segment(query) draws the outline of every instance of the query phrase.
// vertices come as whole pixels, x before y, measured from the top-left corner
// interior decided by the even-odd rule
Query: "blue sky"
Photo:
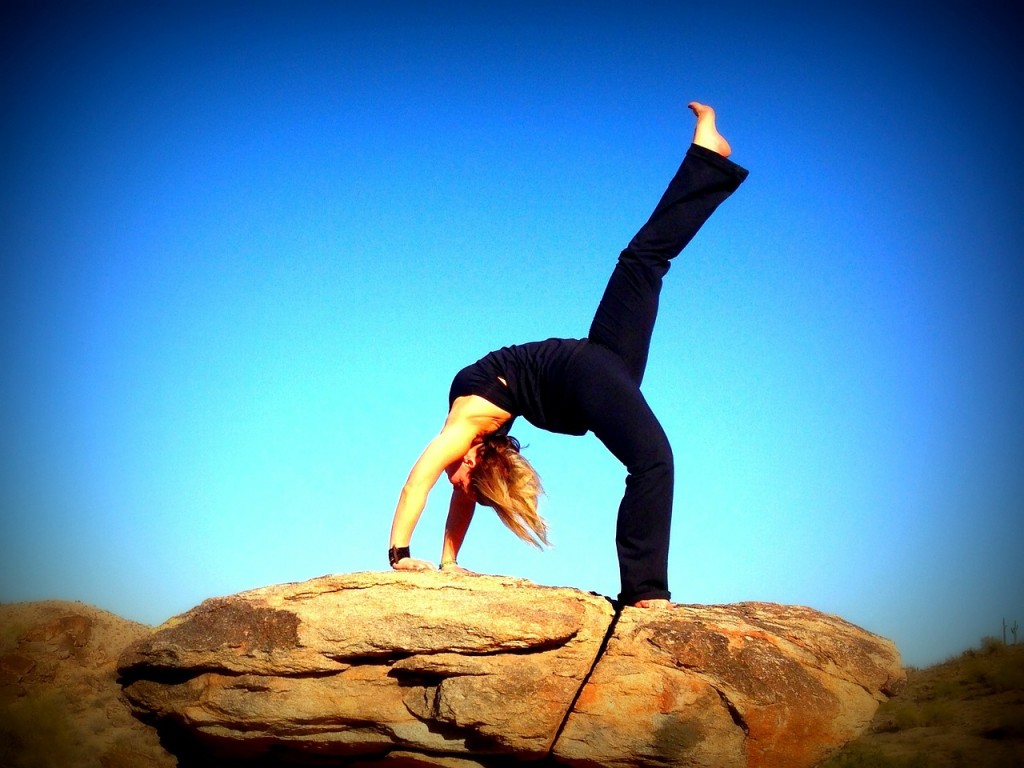
[[[0,150],[0,600],[77,599],[153,625],[214,595],[321,575],[384,568],[391,515],[408,468],[442,424],[452,375],[501,344],[584,334],[616,255],[648,215],[690,140],[689,99],[710,102],[750,179],[716,214],[669,272],[644,389],[674,444],[678,477],[670,570],[674,599],[695,604],[758,600],[813,605],[896,640],[909,664],[935,663],[1024,616],[1024,347],[1020,106],[1024,71],[1008,4],[825,6],[819,3],[731,4],[680,10],[677,3],[466,4],[356,3],[21,3],[7,4],[0,33],[3,146]],[[595,439],[549,435],[519,421],[516,431],[545,481],[554,548],[541,554],[518,542],[485,510],[477,516],[460,559],[467,568],[617,594],[613,528],[624,472]],[[437,560],[449,492],[439,484],[412,541],[415,554]]]

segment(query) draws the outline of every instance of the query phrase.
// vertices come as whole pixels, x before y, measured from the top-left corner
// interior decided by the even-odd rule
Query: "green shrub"
[[[1024,654],[1017,652],[1005,652],[997,655],[993,654],[983,658],[975,656],[964,660],[964,678],[971,682],[983,685],[997,693],[1014,690],[1024,690]]]
[[[963,688],[962,683],[958,680],[950,679],[946,680],[944,679],[935,684],[932,693],[932,697],[936,699],[957,699],[962,697],[963,693]]]
[[[989,682],[998,692],[1014,690],[1024,691],[1024,654],[1018,653],[1012,653],[1002,658],[993,666]]]
[[[947,726],[957,723],[957,711],[954,703],[944,700],[935,700],[921,703],[913,702],[886,702],[880,707],[875,721],[880,724],[876,729],[885,732],[896,732],[925,727]]]
[[[880,706],[876,719],[886,723],[885,731],[900,731],[923,727],[926,723],[921,709],[915,704],[911,702],[902,702],[897,700],[886,702]]]
[[[920,719],[925,727],[944,726],[955,724],[958,720],[957,712],[954,704],[948,701],[931,701],[923,703],[920,708]]]
[[[1006,644],[999,638],[992,636],[984,636],[981,641],[981,653],[987,655],[1000,652],[1006,648]]]

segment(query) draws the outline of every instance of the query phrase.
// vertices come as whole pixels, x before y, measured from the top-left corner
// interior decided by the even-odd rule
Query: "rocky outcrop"
[[[575,706],[555,750],[555,756],[569,763],[629,766],[640,764],[765,768],[776,766],[810,766],[867,729],[880,700],[896,692],[905,680],[894,645],[839,619],[806,608],[760,603],[721,606],[682,606],[666,613],[625,609],[606,649]]]
[[[67,768],[133,768],[137,766],[172,768],[177,762],[159,743],[157,733],[134,718],[122,702],[114,662],[128,644],[149,634],[152,629],[84,604],[64,600],[0,605],[0,767],[59,766]]]
[[[207,601],[130,646],[118,660],[126,699],[138,716],[156,724],[187,765],[241,758],[265,762],[470,768],[534,760],[584,766],[811,766],[866,728],[879,702],[899,689],[903,676],[895,646],[836,617],[806,609],[753,603],[724,606],[677,606],[663,612],[626,608],[618,615],[608,599],[571,589],[547,587],[504,577],[387,572],[329,576],[298,584],[274,586]]]

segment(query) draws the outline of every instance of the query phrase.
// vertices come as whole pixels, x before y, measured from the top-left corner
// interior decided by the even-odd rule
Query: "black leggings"
[[[741,184],[749,172],[710,150],[692,145],[647,223],[639,231],[619,257],[588,333],[589,342],[574,359],[568,374],[569,391],[588,427],[627,469],[626,488],[617,516],[616,541],[622,589],[618,600],[628,604],[643,599],[670,597],[667,572],[674,475],[673,456],[667,436],[640,391],[658,306],[662,280],[673,258],[685,247],[716,208]]]

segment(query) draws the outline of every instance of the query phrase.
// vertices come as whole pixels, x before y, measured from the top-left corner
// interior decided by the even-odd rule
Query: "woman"
[[[513,420],[521,415],[540,429],[580,436],[591,430],[627,468],[626,489],[617,514],[616,539],[621,581],[620,603],[648,608],[669,606],[667,567],[673,488],[673,461],[668,439],[640,391],[663,278],[674,259],[713,212],[744,181],[748,172],[728,159],[732,149],[716,128],[714,110],[694,101],[689,106],[697,118],[692,145],[652,215],[620,255],[586,339],[553,339],[499,349],[459,372],[453,380],[446,423],[414,465],[400,495],[391,530],[389,561],[395,570],[433,570],[431,563],[410,558],[409,543],[429,492],[444,471],[453,487],[440,565],[442,571],[466,572],[455,563],[477,503],[493,507],[503,522],[522,539],[537,546],[547,543],[547,526],[536,510],[541,487],[537,473],[519,453],[519,442],[506,434]]]

